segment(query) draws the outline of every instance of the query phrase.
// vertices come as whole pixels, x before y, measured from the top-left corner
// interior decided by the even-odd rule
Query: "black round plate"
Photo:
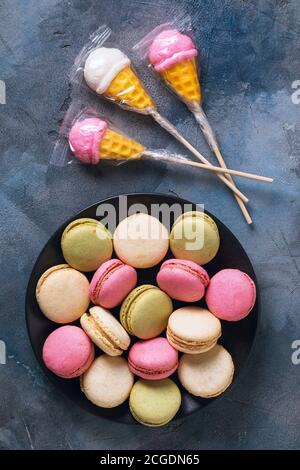
[[[80,389],[79,379],[61,379],[50,372],[45,366],[42,359],[42,347],[46,338],[58,325],[48,320],[41,312],[35,298],[35,290],[39,277],[51,266],[65,262],[63,258],[60,246],[60,241],[63,230],[72,220],[83,217],[97,218],[96,211],[99,205],[108,203],[114,206],[118,217],[119,211],[119,197],[114,197],[96,203],[77,214],[60,227],[52,236],[44,247],[35,264],[29,280],[26,298],[26,317],[28,332],[33,349],[39,363],[44,372],[56,386],[82,408],[96,415],[120,422],[127,423],[135,423],[130,413],[127,402],[120,406],[112,409],[98,408],[88,401]],[[245,319],[239,322],[222,322],[223,333],[220,341],[232,354],[235,366],[234,382],[244,367],[250,352],[255,337],[258,320],[258,300],[250,315]],[[223,268],[237,268],[247,273],[255,282],[257,287],[255,274],[250,261],[245,251],[237,239],[226,226],[211,214],[206,211],[217,223],[221,240],[220,250],[214,260],[205,266],[210,276]],[[186,204],[193,204],[188,201],[168,195],[158,194],[127,194],[128,204],[144,204],[150,212],[151,204],[164,204],[171,205],[177,202],[182,207]],[[182,392],[182,405],[177,417],[185,416],[195,412],[210,404],[214,399],[199,399],[188,394],[179,384]],[[150,283],[155,284],[156,275],[158,267],[138,271],[138,284]],[[174,301],[174,307],[178,308],[184,304]],[[176,372],[172,378],[178,383]],[[203,306],[206,304],[202,301],[197,303]],[[172,257],[172,253],[168,253],[167,258]],[[114,313],[118,314],[118,309],[114,309]],[[196,208],[195,203],[192,208]]]

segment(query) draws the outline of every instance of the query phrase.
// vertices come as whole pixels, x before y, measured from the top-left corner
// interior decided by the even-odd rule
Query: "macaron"
[[[254,281],[245,273],[237,269],[225,269],[220,271],[212,277],[210,284],[206,292],[206,302],[209,309],[215,316],[223,320],[232,321],[239,321],[247,316],[255,305],[256,297],[256,287]]]
[[[149,339],[158,336],[166,328],[169,317],[173,309],[172,301],[168,295],[157,287],[149,284],[150,285],[143,285],[136,288],[126,297],[122,304],[120,311],[120,319],[123,326],[129,334],[142,339]]]
[[[194,355],[184,354],[181,358],[179,363],[178,374],[179,379],[184,388],[190,393],[195,396],[205,398],[210,398],[218,396],[228,388],[232,381],[234,373],[234,366],[231,355],[229,353],[223,346],[217,344],[210,350],[202,354]]]
[[[111,356],[119,356],[126,350],[127,350],[130,344],[130,338],[125,330],[116,318],[107,310],[98,306],[90,308],[89,313],[86,313],[81,317],[80,322],[83,329],[90,338],[102,351]]]
[[[93,303],[109,309],[115,307],[121,303],[131,290],[133,290],[137,283],[137,274],[134,268],[117,259],[112,259],[105,262],[98,268],[93,277],[90,284],[90,297]]]
[[[82,391],[85,395],[94,405],[104,408],[112,408],[120,405],[128,398],[134,382],[134,377],[129,368],[126,360],[122,357],[112,357],[104,354],[95,359],[95,360],[85,374],[82,375],[80,381]]]
[[[175,383],[167,378],[160,380],[152,381],[140,379],[135,383],[131,391],[129,401],[129,405],[131,413],[135,420],[144,425],[153,427],[165,425],[174,418],[180,407],[181,403],[181,394],[179,389]]]
[[[89,296],[89,283],[85,275],[66,264],[61,264],[49,268],[40,278],[36,287],[36,299],[43,314],[51,321],[62,324],[74,322],[86,311],[90,303]]]
[[[89,338],[82,329],[76,326],[69,325],[65,325],[53,331],[47,338],[43,347],[42,354],[44,362],[47,368],[60,377],[67,379],[77,377],[84,373],[90,366],[94,358],[94,346]]]
[[[172,347],[165,337],[157,337],[152,339],[135,343],[130,349],[128,357],[128,362],[130,370],[136,375],[144,379],[155,380],[163,379],[169,376],[175,372],[178,366],[178,351]]]
[[[167,339],[174,348],[182,352],[190,354],[196,354],[203,353],[214,347],[218,339],[221,335],[221,322],[213,314],[206,309],[192,306],[186,306],[174,311],[169,318],[167,329]]]
[[[205,293],[205,289],[208,285],[209,281],[209,276],[205,269],[191,261],[176,259],[169,259],[162,264],[160,270],[157,275],[157,282],[158,286],[172,298],[178,300],[186,302],[195,302],[201,299]]]
[[[159,220],[147,214],[142,213],[134,214],[120,222],[114,233],[114,248],[117,255],[123,262],[137,268],[149,268],[158,264],[165,256],[169,247],[169,234],[165,226],[161,224]]]
[[[87,218],[81,218],[70,223],[65,229],[62,235],[61,244],[63,255],[68,264],[80,271],[89,272],[94,271],[103,263],[111,258],[113,249],[112,236],[105,226],[95,219]]]
[[[200,265],[203,265],[211,261],[217,254],[220,244],[220,238],[218,228],[213,219],[205,213],[197,211],[190,211],[192,212],[187,212],[178,217],[172,228],[170,236],[170,248],[175,258],[183,259],[195,262]]]

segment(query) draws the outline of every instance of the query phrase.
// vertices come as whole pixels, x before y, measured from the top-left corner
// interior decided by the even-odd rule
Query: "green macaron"
[[[208,263],[216,256],[220,245],[220,238],[218,228],[213,219],[205,213],[196,211],[191,211],[183,214],[176,220],[173,226],[170,237],[170,249],[175,257],[181,259],[189,260],[201,265]]]
[[[166,328],[169,316],[172,312],[173,308],[172,302],[169,296],[157,287],[152,285],[143,285],[134,289],[124,300],[120,312],[120,320],[123,326],[130,334],[142,339],[149,339],[157,336]]]
[[[138,380],[134,385],[131,391],[129,401],[129,406],[133,417],[140,423],[146,426],[161,426],[166,424],[175,416],[179,409],[181,404],[181,394],[179,389],[175,383],[167,378],[162,380]]]
[[[113,249],[112,236],[105,226],[95,219],[85,218],[81,218],[70,223],[65,229],[62,235],[61,244],[63,255],[68,264],[77,270],[87,272],[94,271],[104,262],[111,258]]]

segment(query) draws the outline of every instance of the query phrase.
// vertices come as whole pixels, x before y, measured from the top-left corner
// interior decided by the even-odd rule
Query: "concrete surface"
[[[0,338],[7,345],[7,365],[0,365],[0,447],[15,449],[150,449],[222,449],[275,448],[294,449],[300,447],[300,365],[293,365],[291,343],[300,338],[299,308],[300,304],[300,253],[299,194],[300,106],[292,103],[292,83],[300,78],[299,44],[300,22],[300,3],[296,0],[211,0],[201,1],[69,0],[2,0],[0,8],[0,79],[6,81],[7,105],[0,105],[1,191],[1,317]],[[253,262],[262,292],[261,322],[256,347],[248,369],[232,393],[199,414],[157,430],[116,424],[88,415],[59,394],[43,376],[31,351],[24,319],[24,298],[27,280],[35,259],[51,234],[64,220],[84,207],[105,197],[132,191],[173,193],[204,205],[231,228],[247,250]],[[67,75],[77,53],[92,31],[101,23],[107,22],[115,29],[126,50],[157,24],[180,12],[192,14],[196,38],[201,50],[202,76],[205,109],[220,141],[229,166],[274,176],[276,180],[272,187],[240,179],[240,187],[249,196],[254,225],[250,229],[244,222],[233,197],[213,176],[191,170],[180,170],[164,164],[140,163],[115,167],[103,166],[96,170],[76,165],[61,168],[48,167],[49,158],[58,128],[68,103],[69,89]],[[196,146],[213,159],[197,127],[185,108],[154,79],[143,65],[140,70],[154,96],[161,102],[160,108]],[[107,106],[107,111],[125,131],[154,147],[182,151],[175,141],[148,119]]]

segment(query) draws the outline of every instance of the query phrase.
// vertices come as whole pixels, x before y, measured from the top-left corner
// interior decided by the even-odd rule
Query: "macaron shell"
[[[134,378],[125,359],[121,357],[112,357],[104,354],[95,359],[95,360],[85,374],[81,375],[81,390],[91,402],[97,406],[105,408],[112,408],[120,405],[128,398],[134,382]]]
[[[162,379],[167,377],[174,373],[178,365],[178,352],[169,343],[166,338],[160,337],[144,341],[140,341],[134,344],[129,351],[128,360],[130,370],[135,374],[142,378],[153,380]]]
[[[103,263],[111,258],[113,249],[112,241],[112,237],[109,231],[98,221],[94,219],[82,218],[72,222],[67,226],[62,235],[61,244],[63,255],[68,264],[80,271],[87,272],[94,271]]]
[[[172,312],[173,308],[172,302],[168,295],[156,287],[151,285],[146,285],[138,287],[131,292],[123,302],[120,313],[121,322],[124,327],[129,333],[142,339],[149,339],[159,335],[166,328],[169,316]]]
[[[90,355],[87,359],[85,363],[77,370],[68,377],[68,378],[72,378],[79,377],[84,373],[86,372],[93,362],[95,358],[95,351],[94,346],[91,351]]]
[[[200,266],[190,261],[172,259],[163,263],[157,276],[157,285],[172,298],[178,300],[186,302],[195,302],[204,297],[205,289],[209,282],[209,277],[206,271]]]
[[[55,330],[48,336],[44,344],[42,353],[44,362],[47,368],[57,375],[63,378],[71,378],[79,376],[87,370],[94,358],[94,346],[88,337],[82,329],[78,327],[70,325],[66,325]]]
[[[169,235],[167,229],[156,218],[146,214],[140,213],[131,216],[120,222],[114,234],[114,248],[117,255],[123,262],[137,268],[149,268],[158,264],[166,256],[169,246]]]
[[[169,318],[167,330],[167,337],[171,345],[178,350],[184,352],[191,354],[197,354],[209,350],[216,344],[217,340],[221,335],[221,323],[213,314],[206,309],[192,306],[186,306],[174,311]]]
[[[206,295],[206,302],[208,307],[215,316],[221,319],[229,321],[239,321],[246,317],[252,309],[256,300],[256,286],[252,279],[245,273],[236,269],[225,269],[220,271],[212,277],[210,285],[207,290]]]
[[[220,244],[220,238],[218,229],[216,224],[211,217],[204,213],[195,211],[185,213],[176,220],[173,226],[170,237],[170,248],[175,258],[190,260],[200,265],[208,264],[217,254]]]
[[[130,338],[125,330],[115,317],[108,311],[101,307],[97,306],[90,309],[89,314],[85,314],[81,317],[80,322],[82,327],[91,339],[102,351],[111,356],[117,356],[122,354],[126,350],[127,350],[130,344]]]
[[[194,396],[205,398],[211,398],[219,395],[225,391],[231,383],[234,375],[234,365],[231,356],[225,348],[220,345],[216,345],[213,349],[203,354],[195,355],[184,354],[181,358],[179,363],[178,374],[179,379],[185,389]]]
[[[36,288],[36,299],[43,314],[50,320],[57,323],[62,324],[70,323],[76,321],[87,309],[90,303],[89,296],[89,283],[85,275],[77,271],[66,264],[61,264],[48,269],[41,277],[38,282]]]
[[[140,379],[134,385],[131,391],[129,401],[129,406],[133,417],[140,423],[146,426],[161,426],[168,423],[175,416],[179,409],[181,404],[181,394],[179,389],[175,383],[167,378],[162,380],[152,381]]]
[[[90,284],[90,296],[93,303],[109,309],[115,307],[121,303],[130,291],[134,289],[137,283],[137,275],[136,270],[132,267],[123,263],[119,260],[113,259],[102,264],[95,273]]]

